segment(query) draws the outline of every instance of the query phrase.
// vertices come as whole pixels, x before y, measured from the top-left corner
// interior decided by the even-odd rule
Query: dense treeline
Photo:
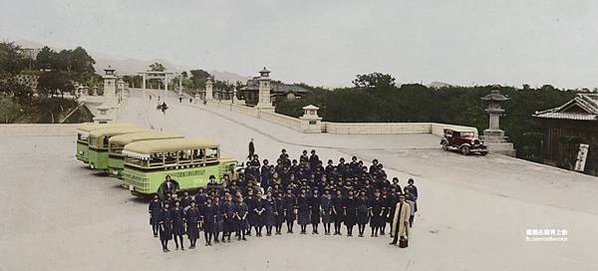
[[[42,48],[35,56],[30,52],[11,42],[0,42],[0,121],[5,123],[16,122],[57,122],[78,105],[76,101],[63,99],[65,94],[75,94],[75,84],[85,84],[89,86],[99,85],[101,77],[95,73],[93,66],[95,62],[81,46],[71,50],[66,49],[57,52],[47,47]],[[39,76],[36,90],[18,80],[18,76],[35,75]],[[87,110],[79,110],[67,121],[84,121],[90,119],[91,115]]]
[[[438,122],[465,125],[477,127],[480,133],[488,127],[488,116],[485,111],[485,104],[480,98],[489,93],[492,86],[483,86],[467,87],[449,86],[441,88],[432,88],[417,84],[406,84],[396,87],[393,80],[381,78],[382,74],[361,75],[354,81],[355,87],[330,90],[305,86],[312,91],[303,99],[283,101],[277,105],[276,112],[296,117],[302,115],[302,107],[309,104],[313,104],[320,107],[320,115],[325,121],[344,122]],[[560,90],[548,85],[538,88],[531,88],[526,85],[522,88],[501,87],[501,92],[511,98],[503,106],[507,112],[501,119],[501,127],[514,144],[517,151],[517,156],[528,160],[539,161],[542,136],[542,132],[531,116],[536,111],[543,110],[560,105],[575,96],[576,91],[570,90]]]

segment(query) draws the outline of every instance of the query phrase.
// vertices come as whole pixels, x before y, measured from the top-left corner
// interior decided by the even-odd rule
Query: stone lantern
[[[205,84],[205,99],[206,101],[213,100],[213,80],[212,76],[209,76],[206,81]]]
[[[258,92],[258,102],[256,108],[260,110],[270,111],[274,112],[274,106],[272,106],[271,99],[270,94],[271,96],[271,80],[269,76],[270,72],[265,66],[260,72]]]
[[[313,105],[310,105],[303,107],[304,115],[300,117],[301,123],[301,131],[305,133],[322,133],[322,125],[321,120],[322,118],[318,116],[318,112],[319,108]]]
[[[485,110],[489,116],[489,128],[483,131],[483,136],[480,137],[488,146],[491,151],[504,154],[511,156],[515,156],[515,152],[512,143],[507,142],[507,138],[504,131],[500,129],[500,116],[506,111],[502,108],[502,104],[510,98],[500,93],[500,86],[497,85],[492,87],[490,94],[487,95],[481,98],[487,104],[487,108]]]
[[[98,116],[97,116],[93,118],[95,124],[96,123],[103,124],[110,123],[113,119],[111,112],[111,107],[106,105],[101,105],[97,107],[98,112]]]

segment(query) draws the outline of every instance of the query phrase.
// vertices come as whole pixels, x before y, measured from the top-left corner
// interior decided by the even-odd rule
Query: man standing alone
[[[395,211],[393,215],[393,226],[392,231],[394,236],[393,240],[390,244],[395,246],[400,236],[401,242],[401,247],[406,247],[407,241],[409,237],[409,218],[411,213],[411,209],[410,205],[405,200],[405,196],[400,194],[399,198],[399,202],[396,204]]]
[[[254,146],[253,139],[252,137],[249,143],[249,152],[248,159],[252,159],[255,152],[255,148]]]

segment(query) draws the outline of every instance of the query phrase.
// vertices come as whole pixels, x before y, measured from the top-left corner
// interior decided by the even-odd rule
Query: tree
[[[356,79],[351,82],[358,88],[377,89],[387,89],[395,87],[395,78],[388,74],[384,74],[377,72],[373,73],[367,74],[360,74],[356,75]]]
[[[73,71],[77,73],[94,73],[95,71],[93,64],[95,64],[95,60],[90,56],[88,54],[85,49],[81,47],[76,48],[70,52],[70,59]]]
[[[68,74],[64,72],[55,70],[42,73],[38,80],[38,89],[41,95],[53,97],[54,95],[59,94],[62,96],[66,93],[74,93],[75,88]]]
[[[21,47],[17,45],[12,42],[0,42],[0,80],[7,76],[16,74],[26,67],[26,63],[24,55]]]
[[[158,71],[160,72],[165,70],[165,67],[160,63],[156,62],[154,63],[150,65],[149,64],[150,71]]]
[[[47,46],[44,46],[38,54],[37,53],[36,60],[36,67],[39,69],[57,69],[57,60],[58,56],[56,52]]]

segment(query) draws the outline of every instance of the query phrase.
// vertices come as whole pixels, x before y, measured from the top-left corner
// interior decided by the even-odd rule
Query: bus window
[[[190,150],[186,150],[182,151],[179,151],[178,160],[179,160],[179,164],[184,164],[191,163],[192,159],[192,151]]]
[[[176,164],[177,160],[177,153],[175,152],[166,152],[165,155],[165,164],[167,165],[172,164]]]
[[[90,137],[88,139],[89,143],[88,141],[89,146],[95,146],[96,142],[96,138]]]
[[[160,166],[162,165],[164,161],[163,160],[163,154],[161,153],[155,153],[150,156],[149,166],[151,167]]]
[[[88,134],[86,133],[78,133],[78,141],[88,142],[86,141],[88,141]]]
[[[205,155],[205,151],[202,149],[195,149],[197,150],[193,150],[193,160],[196,161],[200,161],[204,160]]]
[[[99,147],[103,148],[107,148],[107,147],[109,143],[109,138],[110,137],[106,136],[103,138],[103,142],[102,146]]]
[[[123,149],[123,146],[118,144],[110,144],[110,152],[113,153],[117,154],[121,154]]]
[[[147,167],[147,160],[138,159],[138,158],[129,157],[125,157],[125,163],[131,164],[143,167]]]
[[[218,148],[209,148],[211,149],[206,149],[206,160],[214,160],[218,159]]]

